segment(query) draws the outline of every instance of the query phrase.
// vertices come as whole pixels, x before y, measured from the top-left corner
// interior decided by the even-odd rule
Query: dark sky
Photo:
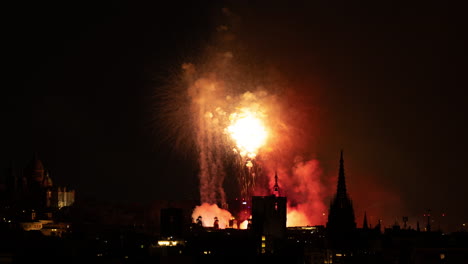
[[[456,224],[468,221],[468,196],[466,103],[466,52],[463,40],[463,17],[458,7],[442,3],[387,3],[331,4],[294,1],[287,6],[269,1],[252,1],[225,3],[218,1],[155,1],[142,3],[88,3],[84,2],[17,4],[4,9],[8,16],[2,32],[5,74],[1,104],[1,164],[4,169],[13,161],[20,166],[28,162],[36,150],[55,183],[75,188],[78,194],[118,200],[143,201],[170,198],[198,198],[197,179],[193,162],[171,151],[167,143],[162,144],[154,117],[158,100],[154,95],[164,79],[185,60],[189,60],[208,42],[217,25],[220,8],[227,6],[240,17],[243,28],[238,34],[251,50],[267,58],[307,95],[319,111],[320,129],[316,133],[315,150],[326,175],[336,175],[339,151],[344,148],[349,189],[360,211],[373,205],[365,199],[385,199],[390,211],[394,200],[400,212],[391,212],[396,218],[404,214],[422,215],[427,207],[437,213],[446,212]]]

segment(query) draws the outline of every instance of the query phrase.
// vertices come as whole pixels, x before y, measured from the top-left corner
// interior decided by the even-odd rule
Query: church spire
[[[338,180],[337,187],[337,191],[334,197],[331,202],[329,212],[328,218],[327,227],[330,231],[339,233],[348,232],[354,230],[356,227],[354,212],[352,202],[349,197],[346,189],[344,169],[343,151],[341,151],[340,160]]]
[[[337,188],[337,194],[336,192],[337,197],[343,197],[343,198],[347,196],[347,193],[345,179],[344,167],[343,150],[341,150],[340,161],[339,172]]]
[[[274,192],[276,196],[279,196],[279,191],[278,178],[277,171],[275,171],[275,179]]]
[[[363,225],[363,229],[368,229],[369,228],[368,225],[366,211],[364,215]]]

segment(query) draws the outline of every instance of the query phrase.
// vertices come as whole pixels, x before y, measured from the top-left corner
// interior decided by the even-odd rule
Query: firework
[[[167,89],[167,107],[162,112],[167,118],[166,122],[170,124],[170,134],[175,136],[174,141],[187,148],[193,148],[194,151],[185,149],[180,151],[195,153],[199,169],[200,204],[193,216],[208,219],[214,218],[211,212],[215,211],[218,219],[224,214],[223,223],[233,217],[228,211],[226,188],[234,189],[235,195],[249,201],[252,195],[273,195],[274,175],[278,171],[282,195],[288,196],[290,210],[302,215],[301,224],[324,224],[313,215],[321,215],[325,209],[323,202],[324,196],[320,180],[319,162],[304,158],[298,163],[297,155],[304,156],[303,150],[307,136],[304,131],[304,124],[307,120],[306,114],[300,111],[301,103],[288,95],[289,87],[278,82],[276,77],[272,78],[261,64],[252,63],[245,59],[235,57],[236,53],[216,48],[207,51],[196,63],[183,63],[182,73],[177,75],[173,84],[173,88]],[[226,177],[234,177],[236,182],[238,186],[225,186]],[[245,226],[244,219],[237,219],[239,225]]]

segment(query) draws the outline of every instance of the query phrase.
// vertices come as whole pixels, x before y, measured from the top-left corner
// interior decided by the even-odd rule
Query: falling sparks
[[[226,223],[234,217],[239,228],[245,228],[248,223],[240,212],[227,212],[229,195],[235,195],[248,200],[254,195],[272,195],[274,171],[281,171],[280,181],[281,195],[287,196],[295,212],[287,216],[290,224],[324,224],[316,216],[318,212],[324,212],[323,189],[320,182],[320,171],[317,163],[308,163],[309,149],[305,148],[309,136],[314,131],[305,131],[309,118],[303,109],[307,109],[290,89],[289,83],[270,75],[267,65],[255,64],[246,64],[231,51],[220,49],[208,49],[202,60],[195,64],[189,63],[182,64],[182,74],[177,77],[173,87],[168,90],[167,102],[162,109],[168,122],[171,136],[182,153],[193,153],[197,158],[200,195],[200,206],[195,209],[193,217],[201,216],[204,226],[213,226],[215,216],[221,229],[226,227]],[[225,185],[225,180],[234,178],[238,185]],[[304,162],[296,162],[296,155],[305,155]]]

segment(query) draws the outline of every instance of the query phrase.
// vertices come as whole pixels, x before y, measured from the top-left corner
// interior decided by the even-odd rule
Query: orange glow
[[[287,213],[287,218],[286,225],[287,227],[304,226],[310,225],[308,217],[302,212],[292,208],[288,208]]]
[[[248,109],[243,109],[239,112],[237,112],[230,115],[230,119],[231,125],[227,129],[227,130],[236,144],[236,150],[242,157],[255,158],[257,154],[259,149],[265,144],[268,137],[267,131],[261,118],[262,114],[258,112],[254,112]]]
[[[239,226],[239,229],[247,229],[248,225],[248,220],[244,220]]]
[[[219,221],[219,228],[224,229],[229,226],[229,221],[232,217],[231,213],[224,209],[219,208],[216,204],[203,203],[202,205],[196,206],[192,214],[194,221],[200,216],[202,217],[202,223],[204,227],[213,227],[216,216]]]

